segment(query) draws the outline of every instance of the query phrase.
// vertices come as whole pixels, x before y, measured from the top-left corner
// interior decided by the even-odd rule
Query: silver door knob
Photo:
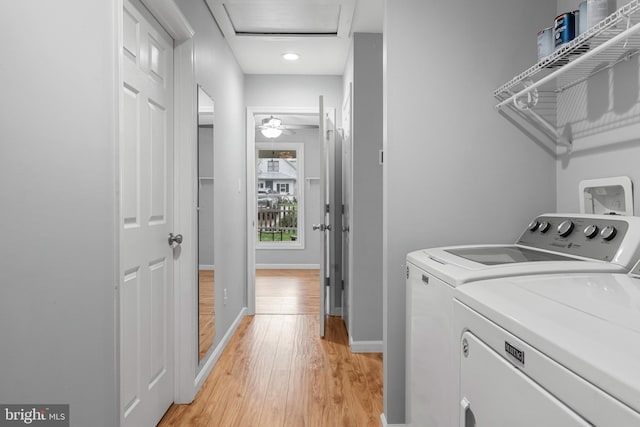
[[[173,233],[169,233],[168,242],[170,246],[173,246],[174,243],[180,245],[183,241],[183,236],[180,234],[174,235]]]
[[[320,231],[325,231],[326,228],[324,224],[313,224],[312,229],[315,231],[319,230]]]

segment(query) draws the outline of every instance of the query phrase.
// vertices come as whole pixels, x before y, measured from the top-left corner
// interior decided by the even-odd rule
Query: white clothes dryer
[[[495,278],[551,273],[594,272],[627,273],[640,256],[640,218],[607,215],[561,214],[545,214],[531,221],[515,244],[458,246],[420,250],[407,254],[406,326],[406,425],[432,427],[450,427],[456,425],[459,412],[457,402],[458,371],[456,361],[458,337],[454,335],[453,313],[455,288],[462,285]]]
[[[457,351],[460,373],[459,403],[460,407],[459,425],[466,427],[482,426],[557,427],[585,426],[640,427],[640,263],[629,275],[601,273],[542,275],[489,280],[456,289],[454,308],[456,334],[459,338]]]

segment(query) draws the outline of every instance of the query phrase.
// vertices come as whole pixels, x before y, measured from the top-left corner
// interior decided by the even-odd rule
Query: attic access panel
[[[290,37],[319,36],[342,37],[349,32],[355,6],[355,0],[264,0],[260,1],[252,0],[207,0],[216,18],[227,22],[218,22],[228,38],[230,28],[234,36],[281,36]]]
[[[224,6],[236,34],[316,34],[337,35],[340,13],[340,4],[305,4],[285,2],[235,3],[225,3]]]

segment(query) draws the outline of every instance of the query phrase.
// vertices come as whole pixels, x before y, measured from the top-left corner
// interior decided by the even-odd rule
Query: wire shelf
[[[555,114],[549,100],[555,100],[555,95],[586,80],[590,77],[611,68],[615,65],[640,53],[640,0],[632,0],[587,31],[541,60],[494,91],[494,96],[498,101],[496,109],[510,112],[512,117],[517,117],[531,124],[554,141],[571,150],[572,142],[558,132]]]
[[[592,75],[625,60],[638,53],[640,49],[640,6],[640,0],[632,0],[578,37],[557,50],[494,91],[494,96],[500,101],[495,108],[500,109],[507,105],[515,106],[516,100],[538,89],[560,92],[569,87],[587,79]]]

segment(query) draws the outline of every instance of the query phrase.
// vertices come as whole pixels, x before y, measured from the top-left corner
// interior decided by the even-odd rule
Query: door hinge
[[[342,215],[346,214],[345,213],[345,205],[343,204],[342,203],[341,210]]]
[[[330,286],[330,279],[331,278],[327,277],[325,279],[325,286],[328,287]]]
[[[326,214],[330,213],[330,204],[326,204],[325,207],[325,213],[328,213]]]
[[[345,286],[344,287],[345,282],[343,278],[341,281],[341,289],[344,290]]]

